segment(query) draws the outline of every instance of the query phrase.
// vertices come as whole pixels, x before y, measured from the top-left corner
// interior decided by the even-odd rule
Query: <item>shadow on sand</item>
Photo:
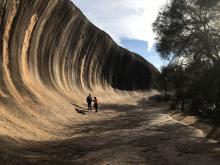
[[[138,101],[137,105],[126,105],[106,104],[101,106],[102,112],[100,113],[105,113],[105,110],[113,110],[121,112],[119,116],[99,121],[94,121],[76,125],[71,125],[66,127],[66,130],[70,130],[69,136],[78,135],[69,139],[60,141],[36,142],[27,141],[25,146],[6,147],[11,143],[6,141],[7,137],[0,137],[0,144],[1,146],[0,151],[1,155],[0,164],[56,164],[84,164],[101,164],[107,160],[110,162],[119,159],[121,159],[122,164],[154,164],[158,165],[169,164],[184,164],[196,162],[204,165],[210,161],[209,156],[216,160],[212,162],[213,165],[220,161],[220,153],[217,149],[220,147],[220,143],[210,143],[206,140],[204,138],[195,136],[195,130],[178,122],[174,122],[169,120],[154,124],[161,116],[166,118],[166,114],[162,114],[164,108],[154,102],[142,99]]]
[[[71,104],[75,107],[75,111],[78,113],[82,114],[83,115],[87,115],[85,114],[89,112],[90,111],[76,104],[72,103]]]

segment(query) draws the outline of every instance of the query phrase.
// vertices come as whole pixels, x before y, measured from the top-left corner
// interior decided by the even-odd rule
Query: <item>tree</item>
[[[214,107],[216,111],[220,109],[220,81],[219,77],[220,73],[220,6],[220,0],[170,0],[170,2],[162,9],[153,25],[153,31],[157,34],[156,41],[157,41],[156,46],[157,50],[160,54],[161,58],[170,60],[169,69],[166,70],[167,77],[175,89],[176,99],[182,101],[182,109],[184,109],[185,100],[191,100],[192,105]]]
[[[181,58],[187,60],[195,60],[193,59],[205,60],[213,62],[220,60],[220,11],[220,5],[219,0],[171,0],[170,4],[166,5],[164,9],[160,12],[156,20],[153,25],[153,29],[157,36],[156,40],[157,40],[156,48],[160,52],[162,59],[170,59]]]
[[[175,104],[177,104],[180,100],[181,102],[181,108],[182,112],[184,110],[185,102],[187,91],[187,82],[189,81],[188,78],[188,74],[186,73],[186,69],[184,68],[180,65],[172,63],[172,64],[169,65],[165,67],[165,66],[163,67],[166,72],[167,84],[169,84],[170,88],[174,90],[174,94],[176,99]]]
[[[159,81],[161,82],[161,86],[164,91],[165,95],[165,98],[168,98],[168,76],[169,72],[168,74],[169,70],[168,72],[168,67],[163,66],[162,68],[161,66],[161,74],[159,75],[160,77]]]

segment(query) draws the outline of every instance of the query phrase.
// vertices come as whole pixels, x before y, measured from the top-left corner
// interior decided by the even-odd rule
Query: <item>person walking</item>
[[[86,100],[87,100],[88,108],[88,110],[92,110],[92,104],[91,106],[92,102],[92,98],[90,93],[89,95]]]
[[[98,112],[98,101],[96,97],[95,96],[93,101],[94,103],[94,107],[96,111],[94,112]]]

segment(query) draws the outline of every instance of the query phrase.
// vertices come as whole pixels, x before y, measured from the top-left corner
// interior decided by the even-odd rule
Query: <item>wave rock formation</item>
[[[0,134],[5,137],[21,138],[30,140],[55,138],[60,136],[59,130],[63,128],[62,126],[72,120],[72,116],[76,116],[71,103],[81,104],[85,102],[85,96],[90,92],[97,94],[106,94],[98,100],[102,101],[114,93],[128,91],[146,90],[150,88],[152,79],[158,72],[153,65],[148,62],[138,55],[127,50],[119,46],[104,32],[100,30],[87,20],[77,7],[68,0],[1,0],[0,3],[0,111]]]

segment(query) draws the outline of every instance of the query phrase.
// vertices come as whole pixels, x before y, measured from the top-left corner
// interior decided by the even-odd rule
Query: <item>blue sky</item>
[[[159,56],[154,47],[155,43],[155,35],[152,30],[152,24],[156,18],[158,14],[160,8],[164,6],[169,0],[157,0],[153,1],[145,0],[72,0],[75,5],[82,11],[89,20],[99,28],[103,30],[109,34],[113,39],[117,43],[123,47],[127,48],[129,50],[141,55],[142,56],[157,67],[159,69],[161,65],[165,64],[167,62],[162,61]]]
[[[150,62],[156,67],[157,67],[159,70],[161,66],[167,64],[167,61],[163,61],[159,56],[159,55],[155,50],[154,46],[153,45],[152,49],[148,50],[148,45],[146,41],[130,39],[128,39],[125,38],[121,40],[121,44],[126,48],[133,52],[134,52],[142,56]]]

